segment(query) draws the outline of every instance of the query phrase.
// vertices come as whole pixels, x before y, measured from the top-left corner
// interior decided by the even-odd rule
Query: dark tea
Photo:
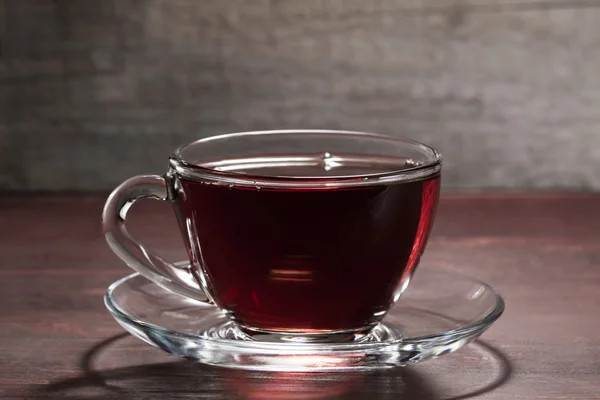
[[[400,293],[401,287],[417,264],[429,234],[439,194],[440,179],[438,175],[422,180],[380,183],[368,186],[344,186],[279,188],[255,186],[239,186],[181,179],[181,188],[176,200],[180,208],[181,224],[192,260],[198,260],[217,305],[228,312],[242,326],[266,331],[315,333],[357,329],[372,326],[381,319]],[[381,159],[347,155],[330,156],[327,152],[325,156],[257,157],[201,164],[206,168],[250,176],[293,177],[323,181],[338,176],[364,176],[389,171],[407,169],[414,165],[408,159]]]

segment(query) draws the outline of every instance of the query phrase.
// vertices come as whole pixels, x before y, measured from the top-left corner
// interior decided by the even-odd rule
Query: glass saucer
[[[301,371],[373,370],[417,363],[448,354],[464,346],[482,334],[504,311],[504,300],[492,288],[484,283],[460,274],[426,269],[428,266],[421,266],[406,292],[371,333],[354,342],[334,343],[313,343],[271,342],[249,337],[242,332],[215,307],[173,293],[158,286],[136,273],[118,280],[109,287],[105,296],[105,304],[120,325],[133,335],[152,345],[172,354],[212,365],[250,370]]]

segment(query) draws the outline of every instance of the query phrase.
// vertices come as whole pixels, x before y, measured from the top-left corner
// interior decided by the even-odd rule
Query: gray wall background
[[[445,186],[451,189],[484,188],[535,188],[600,189],[600,0],[256,0],[0,0],[0,190],[105,190],[133,174],[165,171],[167,154],[178,145],[206,135],[252,129],[293,128],[337,128],[365,130],[410,137],[436,146],[445,154]]]

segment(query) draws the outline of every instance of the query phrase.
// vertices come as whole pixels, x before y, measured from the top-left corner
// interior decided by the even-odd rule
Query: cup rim
[[[387,135],[360,131],[340,130],[308,129],[284,129],[282,130],[265,130],[240,132],[209,136],[180,146],[169,156],[170,173],[175,173],[185,178],[198,181],[207,181],[212,183],[245,186],[268,187],[327,188],[346,186],[358,186],[420,180],[440,174],[443,159],[440,153],[432,147],[415,140],[394,137]],[[293,134],[315,134],[336,136],[359,137],[392,142],[402,144],[424,151],[427,160],[413,167],[361,175],[347,175],[312,177],[283,176],[275,175],[256,175],[231,171],[220,171],[192,163],[184,158],[183,152],[190,147],[225,139],[234,139],[240,137],[264,135],[291,135]]]

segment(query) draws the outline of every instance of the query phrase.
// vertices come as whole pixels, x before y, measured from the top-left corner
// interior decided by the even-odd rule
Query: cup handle
[[[108,244],[115,254],[129,266],[151,281],[164,288],[183,296],[207,303],[211,302],[200,287],[194,276],[193,266],[188,263],[180,263],[174,264],[165,260],[148,249],[129,234],[125,225],[128,210],[137,200],[147,198],[169,202],[166,178],[156,175],[139,175],[125,181],[114,190],[108,198],[103,211],[102,221],[104,234]]]

